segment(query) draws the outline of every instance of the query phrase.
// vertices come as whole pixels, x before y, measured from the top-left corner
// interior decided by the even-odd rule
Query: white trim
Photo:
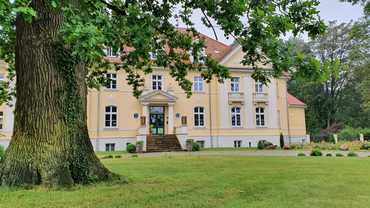
[[[119,108],[117,105],[107,105],[105,106],[104,107],[104,126],[103,124],[104,129],[118,129],[119,115],[118,116]],[[110,116],[110,126],[106,126],[106,116],[107,112],[106,111],[106,107],[110,107],[112,111],[112,108],[111,107],[116,107],[116,125],[114,126],[112,126],[112,116]],[[113,113],[111,112],[109,112],[109,115],[113,115]]]
[[[243,114],[242,107],[238,105],[232,105],[234,106],[230,106],[229,111],[230,109],[230,126],[233,128],[238,127],[236,128],[240,127],[238,128],[242,127],[243,129],[243,118],[242,120],[243,116],[242,116]],[[237,123],[236,124],[234,127],[232,124],[232,115],[234,114],[235,116],[239,115],[240,117],[240,125],[237,125]],[[234,113],[232,113],[232,108],[239,108],[239,111],[241,112],[237,113],[236,112]],[[236,121],[237,122],[237,120],[235,117]]]
[[[256,128],[261,127],[268,127],[266,126],[267,120],[266,111],[266,107],[262,106],[256,106],[254,109],[254,116],[255,114],[254,119]],[[260,125],[257,125],[257,115],[260,115],[261,118],[261,115],[265,115],[263,116],[264,118],[264,124],[262,125],[261,126],[262,120],[260,117],[261,122],[260,120]],[[264,113],[259,113],[261,112],[257,113],[256,110],[258,108],[263,108]]]
[[[236,92],[241,92],[241,77],[239,76],[232,76],[230,79],[230,86],[229,84],[230,88],[230,92]],[[239,86],[237,87],[238,89],[237,91],[235,90],[235,86],[234,87],[234,91],[233,91],[231,85],[234,84],[234,86],[236,84]],[[232,81],[233,77],[234,79],[237,78],[238,80],[238,82]]]
[[[190,54],[189,55],[189,58],[192,64],[204,64],[204,63],[203,59],[202,61],[199,61],[199,57],[197,62],[195,62],[194,57],[192,54],[192,49],[186,53]],[[206,56],[205,49],[204,47],[203,49],[199,54],[198,52],[197,56],[205,57]],[[196,40],[192,41],[192,43],[197,42],[199,42],[199,39],[194,39]]]
[[[228,100],[228,87],[229,87],[228,83],[228,79],[224,79],[224,84],[219,83],[219,93],[220,91],[219,100],[220,104],[219,104],[220,122],[220,126],[224,128],[228,128],[230,127],[229,116],[229,110],[228,105],[229,107]]]
[[[264,85],[258,80],[254,80],[254,92],[257,93],[264,93]],[[261,88],[262,91],[260,91]],[[256,86],[257,84],[257,88]]]
[[[164,91],[165,89],[165,73],[159,72],[154,72],[150,74],[150,83],[149,87],[150,91],[159,91],[157,90],[153,90],[153,76],[159,76],[163,77],[161,79],[162,86],[161,84],[162,88],[161,86],[162,89],[160,90]]]
[[[221,65],[225,65],[225,63],[227,63],[238,51],[242,49],[242,47],[239,43],[238,46],[223,59],[219,64]]]

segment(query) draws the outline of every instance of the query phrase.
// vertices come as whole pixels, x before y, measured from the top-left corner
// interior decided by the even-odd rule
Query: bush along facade
[[[264,146],[261,140],[259,140],[257,147],[257,148],[261,150],[265,147]]]
[[[280,147],[283,148],[284,146],[284,137],[282,133],[280,133]]]
[[[192,151],[199,151],[200,149],[200,144],[197,142],[193,142],[192,149]]]
[[[130,153],[135,153],[136,149],[136,146],[133,144],[128,144],[126,148],[126,151]]]
[[[322,151],[315,149],[317,150],[312,150],[310,154],[310,156],[322,156],[323,155]]]

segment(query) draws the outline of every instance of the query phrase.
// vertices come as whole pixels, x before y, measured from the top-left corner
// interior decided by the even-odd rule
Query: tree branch
[[[202,12],[208,23],[212,28],[213,31],[216,39],[218,42],[218,38],[214,28],[210,21],[204,12],[202,8]]]
[[[109,9],[117,13],[118,14],[125,16],[127,16],[126,12],[123,10],[122,10],[119,8],[108,3],[104,0],[100,0],[100,2],[106,5],[108,9]],[[127,0],[125,5],[126,9],[128,5],[127,4]]]

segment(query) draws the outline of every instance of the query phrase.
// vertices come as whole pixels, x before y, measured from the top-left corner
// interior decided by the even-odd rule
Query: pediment
[[[144,102],[176,102],[178,99],[179,98],[166,92],[161,90],[157,90],[141,96],[139,97],[139,101]]]

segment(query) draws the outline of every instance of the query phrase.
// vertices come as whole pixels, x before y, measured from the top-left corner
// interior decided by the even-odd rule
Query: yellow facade
[[[253,71],[249,66],[244,66],[240,63],[244,55],[240,46],[232,48],[219,62],[229,68],[232,79],[224,80],[224,84],[218,83],[215,78],[209,85],[200,79],[200,71],[188,71],[187,79],[193,82],[193,94],[189,99],[174,79],[169,75],[170,69],[154,68],[153,73],[148,75],[140,74],[146,79],[146,86],[142,88],[144,92],[138,100],[133,96],[131,86],[126,84],[126,75],[124,71],[117,72],[113,71],[109,72],[114,78],[110,88],[100,90],[90,89],[88,96],[88,125],[90,137],[95,150],[99,151],[112,150],[124,150],[128,143],[135,143],[139,140],[145,141],[146,136],[149,132],[150,121],[156,121],[156,133],[171,134],[176,134],[183,148],[185,148],[185,140],[190,138],[200,142],[203,147],[212,147],[257,146],[258,140],[266,140],[278,145],[280,133],[284,133],[286,143],[290,135],[290,140],[296,143],[307,142],[305,123],[305,104],[288,103],[286,82],[290,75],[284,75],[276,79],[271,79],[269,86],[259,85],[251,76]],[[6,123],[12,122],[12,108],[1,105],[0,110],[3,114],[3,131],[6,136],[0,139],[0,144],[7,146],[11,136],[12,125]],[[0,75],[5,72],[6,66],[0,62]],[[149,110],[153,109],[163,109],[157,114]],[[183,124],[182,119],[186,115],[188,124]],[[270,66],[261,65],[266,70],[272,70]],[[145,125],[140,122],[145,115]],[[160,121],[163,116],[163,129]]]

